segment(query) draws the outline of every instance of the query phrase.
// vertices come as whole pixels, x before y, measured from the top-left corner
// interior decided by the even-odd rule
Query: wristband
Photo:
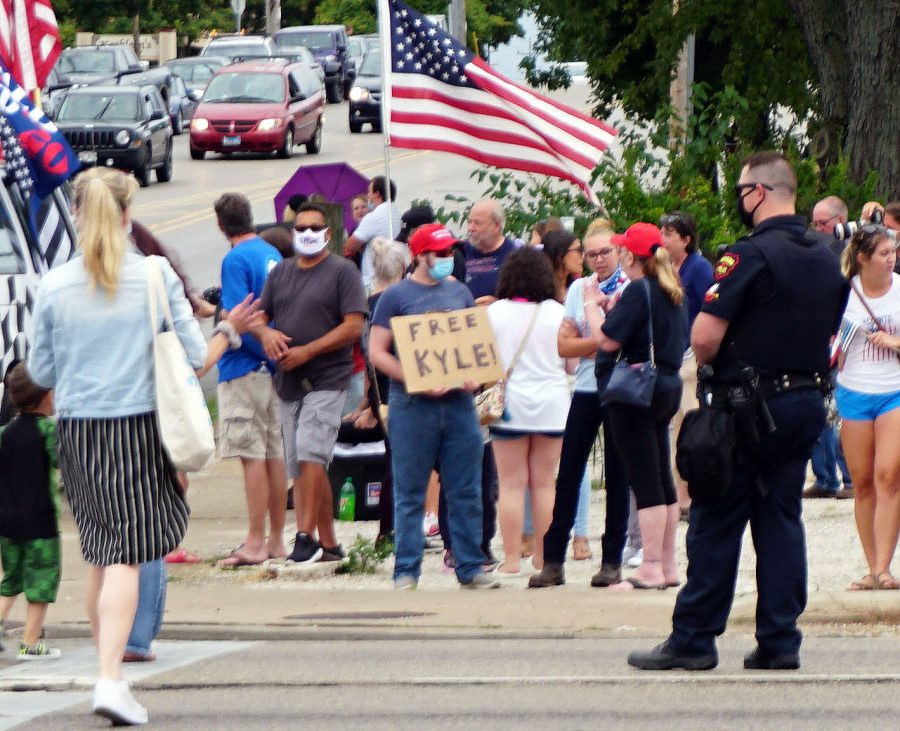
[[[233,325],[226,320],[223,320],[216,325],[212,332],[213,336],[220,334],[224,335],[228,341],[229,345],[229,349],[234,350],[239,349],[242,345],[242,338],[237,332]]]

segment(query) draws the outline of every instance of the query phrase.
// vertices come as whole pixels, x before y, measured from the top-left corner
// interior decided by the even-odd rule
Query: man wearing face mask
[[[405,389],[403,369],[393,350],[393,337],[390,325],[392,317],[458,310],[474,306],[474,299],[464,284],[449,278],[454,266],[452,250],[455,238],[440,224],[428,224],[419,227],[410,237],[409,246],[417,267],[412,275],[384,291],[376,307],[369,339],[369,355],[373,366],[390,377],[390,431],[394,480],[396,558],[393,577],[395,588],[405,590],[415,589],[419,579],[424,546],[422,529],[428,480],[435,464],[440,463],[443,490],[449,506],[449,527],[457,565],[455,571],[462,589],[496,588],[498,584],[483,571],[481,481],[482,439],[472,393],[478,385],[471,382],[461,389],[438,389],[420,394],[408,394]]]
[[[261,296],[261,308],[269,317],[272,326],[256,328],[253,332],[263,345],[266,354],[276,362],[275,387],[279,398],[286,465],[294,486],[297,523],[297,531],[293,549],[287,559],[296,563],[339,560],[345,556],[334,535],[332,495],[326,470],[331,461],[352,368],[351,347],[360,337],[368,306],[358,271],[352,262],[330,253],[327,247],[330,237],[325,210],[316,204],[308,202],[301,205],[294,223],[293,242],[297,256],[279,263],[271,272]]]
[[[794,214],[797,180],[789,161],[776,152],[760,152],[746,159],[735,190],[739,217],[752,232],[727,249],[714,268],[714,282],[692,327],[691,344],[700,366],[710,365],[713,372],[709,385],[713,404],[734,415],[737,440],[733,479],[713,498],[692,500],[687,543],[689,579],[677,598],[670,637],[651,651],[629,654],[628,663],[640,669],[712,669],[718,662],[715,639],[724,632],[734,594],[742,537],[749,521],[757,559],[756,648],[744,657],[745,669],[788,670],[799,668],[801,636],[796,623],[806,604],[806,556],[800,497],[812,448],[825,423],[823,390],[829,386],[829,342],[839,325],[849,291],[831,251],[806,230],[805,219]]]

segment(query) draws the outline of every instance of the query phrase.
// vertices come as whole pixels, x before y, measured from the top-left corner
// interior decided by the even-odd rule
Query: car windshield
[[[219,73],[209,82],[204,95],[203,103],[278,103],[284,101],[285,87],[283,78],[280,73]]]
[[[381,76],[381,57],[379,53],[374,53],[370,52],[365,57],[361,65],[359,72],[360,75],[371,76]]]
[[[140,108],[138,102],[138,96],[134,94],[78,94],[70,93],[65,99],[57,115],[57,121],[123,121],[132,122],[140,119]]]
[[[348,54],[355,56],[361,56],[363,53],[363,44],[361,40],[352,38],[348,38]]]
[[[167,64],[172,70],[176,74],[187,82],[206,83],[211,79],[216,70],[213,65],[201,64],[174,64],[170,62]]]
[[[279,33],[275,38],[276,44],[280,46],[304,46],[311,49],[321,50],[334,48],[336,44],[332,33],[324,32],[306,31],[308,32],[295,32]]]
[[[113,52],[99,51],[91,51],[89,52],[63,53],[59,60],[59,70],[63,73],[115,73],[115,61]]]
[[[269,56],[270,52],[264,44],[258,43],[251,43],[244,44],[232,43],[221,43],[223,44],[210,45],[207,55],[223,55],[232,58],[243,56],[254,57],[260,57]]]

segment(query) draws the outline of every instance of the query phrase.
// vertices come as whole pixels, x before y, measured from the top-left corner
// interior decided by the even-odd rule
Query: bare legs
[[[245,496],[248,508],[248,532],[240,551],[242,556],[250,561],[261,562],[270,557],[283,557],[286,553],[283,541],[286,507],[286,480],[283,460],[270,460],[241,458],[244,475]],[[266,535],[266,518],[268,514],[270,522],[270,534],[267,542]]]
[[[100,663],[100,678],[116,681],[122,680],[121,665],[137,606],[139,566],[118,564],[107,567],[90,566],[87,585],[87,611]]]
[[[493,446],[499,481],[498,514],[505,555],[504,565],[500,568],[501,573],[515,573],[520,570],[522,532],[524,521],[524,508],[525,490],[530,488],[531,492],[535,553],[532,564],[537,568],[543,567],[543,537],[551,522],[555,490],[555,476],[563,439],[535,434],[515,439],[494,439]]]
[[[841,429],[841,442],[855,487],[855,516],[861,543],[870,574],[878,581],[890,583],[890,566],[900,531],[900,413],[900,409],[895,409],[872,421],[844,420]],[[896,581],[893,586],[884,588],[896,588]]]
[[[318,528],[318,538],[320,545],[327,547],[337,546],[337,540],[334,532],[331,488],[324,465],[310,462],[303,462],[300,466],[300,476],[295,482],[295,505],[301,505],[301,509],[297,514],[297,530],[314,537]],[[300,488],[300,502],[297,501],[296,485]]]

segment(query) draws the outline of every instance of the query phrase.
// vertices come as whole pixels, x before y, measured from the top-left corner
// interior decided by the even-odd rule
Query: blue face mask
[[[445,279],[452,274],[454,266],[454,256],[448,256],[450,257],[435,258],[433,266],[428,269],[429,275],[434,279],[438,281]]]

